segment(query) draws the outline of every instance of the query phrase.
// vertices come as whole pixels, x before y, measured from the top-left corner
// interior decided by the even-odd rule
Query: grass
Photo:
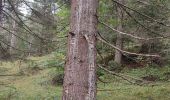
[[[99,87],[101,87],[105,89],[107,89],[110,91],[98,91],[98,100],[170,100],[170,83],[161,83],[157,86],[152,87],[148,86],[139,86],[127,84],[121,83],[111,83],[113,84],[108,84],[104,86],[103,84],[99,84]]]
[[[0,69],[0,75],[5,74],[5,75],[9,74],[8,75],[14,74],[19,75],[21,74],[21,76],[0,76],[0,83],[3,83],[7,85],[0,85],[0,100],[59,100],[61,97],[61,93],[62,89],[61,86],[55,86],[50,83],[52,77],[57,73],[61,73],[62,70],[58,69],[57,69],[54,67],[48,68],[44,68],[44,64],[42,63],[46,63],[47,59],[49,60],[54,59],[53,56],[47,55],[49,56],[45,57],[32,57],[28,58],[35,61],[33,62],[29,62],[23,63],[25,62],[20,63],[20,61],[10,62],[1,62]],[[36,64],[40,65],[40,69],[34,69],[37,67]]]
[[[64,72],[62,67],[56,68],[55,66],[60,66],[62,65],[55,65],[53,66],[55,67],[49,67],[53,64],[60,63],[63,61],[64,57],[65,56],[56,54],[56,56],[50,55],[42,57],[32,57],[28,58],[35,61],[33,62],[25,62],[20,63],[20,61],[10,62],[1,62],[0,67],[0,74],[24,74],[21,76],[0,76],[0,100],[59,100],[61,99],[62,91],[62,86],[60,85],[53,85],[51,84],[52,76],[53,78],[56,74],[60,74]],[[169,83],[167,79],[164,83],[164,78],[165,78],[164,74],[170,72],[170,68],[169,67],[159,68],[152,68],[146,67],[148,68],[138,69],[123,69],[122,73],[136,77],[143,77],[149,75],[155,75],[162,79],[155,82],[158,85],[154,86],[146,86],[148,85],[143,86],[133,85],[119,78],[106,74],[100,78],[105,79],[106,79],[112,82],[107,84],[106,84],[99,82],[98,81],[98,85],[97,100],[170,100],[170,81]],[[37,67],[41,68],[39,69],[33,69]],[[54,61],[58,61],[56,63],[52,62]]]
[[[50,81],[49,71],[53,69],[45,69],[45,70],[37,72],[37,73],[33,75],[19,76],[12,76],[8,77],[8,76],[2,79],[0,79],[1,82],[9,84],[6,86],[7,85],[2,85],[0,89],[0,90],[2,89],[2,92],[1,91],[0,94],[0,100],[6,100],[8,98],[10,97],[11,99],[9,100],[54,100],[51,98],[59,98],[61,95],[60,90],[61,92],[61,87],[57,86],[54,86],[46,82],[49,81]],[[10,92],[11,94],[10,90],[11,91],[15,92],[15,94],[11,95]],[[6,89],[7,92],[5,94],[3,91],[4,91],[3,89]],[[5,99],[3,98],[7,98]],[[9,96],[10,95],[12,96]]]

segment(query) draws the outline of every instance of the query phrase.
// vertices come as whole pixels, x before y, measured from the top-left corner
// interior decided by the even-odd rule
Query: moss
[[[32,59],[41,66],[31,66],[30,63],[26,62],[19,63],[19,61],[11,62],[2,62],[0,66],[0,69],[5,69],[5,72],[2,74],[13,74],[18,73],[23,69],[28,70],[26,69],[36,70],[37,74],[32,74],[31,75],[32,71],[28,71],[26,72],[30,75],[18,76],[2,77],[0,78],[0,82],[4,83],[8,83],[7,86],[0,86],[0,100],[5,100],[10,97],[10,100],[59,100],[61,99],[62,91],[62,86],[60,85],[53,85],[49,82],[57,75],[63,74],[63,68],[59,67],[59,68],[54,67],[50,68],[46,68],[44,69],[45,66],[42,67],[40,63],[45,62],[49,60],[57,59],[57,57],[50,55],[51,56],[35,57],[31,57],[28,59]],[[147,68],[133,69],[125,69],[121,71],[121,73],[140,78],[145,76],[152,75],[159,76],[160,80],[154,82],[158,85],[154,86],[143,86],[133,85],[117,77],[109,75],[103,71],[99,70],[99,72],[102,72],[102,75],[100,75],[100,78],[105,81],[109,81],[112,83],[105,83],[98,82],[98,85],[97,100],[170,100],[170,82],[163,80],[164,79],[168,77],[169,77],[170,68],[168,67],[159,68],[145,67]],[[60,61],[65,57],[58,56],[60,60],[57,61]],[[48,67],[51,65],[46,66]],[[40,68],[41,70],[38,69]],[[110,90],[108,91],[105,90]]]

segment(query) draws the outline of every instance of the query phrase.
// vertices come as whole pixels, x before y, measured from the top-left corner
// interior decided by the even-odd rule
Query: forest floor
[[[63,73],[63,69],[59,67],[60,68],[53,67],[55,57],[48,56],[44,57],[35,57],[29,58],[35,62],[30,61],[26,62],[15,61],[13,62],[0,62],[0,100],[59,100],[61,99],[62,89],[62,85],[58,85],[53,82],[53,78],[57,75]],[[113,76],[107,74],[101,77],[102,80],[105,79],[105,81],[109,81],[112,83],[103,83],[99,81],[98,84],[97,100],[170,100],[170,83],[169,81],[170,77],[168,73],[170,73],[170,68],[168,67],[167,67],[159,69],[155,68],[131,69],[126,69],[121,73],[128,75],[130,75],[134,77],[143,77],[147,75],[151,75],[159,76],[159,79],[155,79],[153,83],[151,83],[155,85],[143,85],[141,86],[132,84],[125,81],[120,78]],[[62,59],[58,60],[59,62],[65,58],[61,55],[58,55]],[[167,76],[164,75],[166,74]]]

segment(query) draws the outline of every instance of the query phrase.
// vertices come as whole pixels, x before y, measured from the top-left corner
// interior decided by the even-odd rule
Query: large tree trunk
[[[117,27],[117,30],[122,31],[123,31],[123,22],[122,22],[124,15],[124,13],[119,6],[118,4],[117,9],[117,20],[119,24]],[[115,57],[114,61],[119,64],[123,63],[122,62],[122,53],[118,50],[116,50],[115,53]],[[116,43],[116,47],[120,48],[121,50],[123,47],[123,37],[120,33],[119,35],[118,33]],[[119,0],[119,2],[123,4],[124,2],[124,0]]]
[[[95,47],[96,43],[97,23],[97,10],[98,0],[72,0],[71,7],[71,29],[69,33],[68,42],[67,61],[66,60],[65,72],[63,90],[63,95],[62,100],[95,100],[96,98],[96,51]]]

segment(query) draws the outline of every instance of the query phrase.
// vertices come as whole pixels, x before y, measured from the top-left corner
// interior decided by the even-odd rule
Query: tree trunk
[[[17,43],[18,41],[16,36],[14,36],[18,34],[17,29],[18,31],[18,26],[16,22],[16,21],[11,19],[11,25],[8,26],[12,28],[9,29],[12,29],[12,33],[13,33],[15,34],[11,34],[10,45],[10,49],[9,47],[10,51],[10,54],[11,56],[17,54],[17,50],[13,49],[15,48],[19,48],[17,46],[18,44]],[[11,0],[11,2],[14,7],[16,11],[18,11],[19,5],[19,1],[13,0]],[[13,14],[13,18],[17,19],[16,14],[15,16],[15,11],[10,12]]]
[[[66,60],[65,72],[63,90],[63,95],[62,100],[96,100],[96,49],[95,47],[96,43],[97,23],[97,10],[98,0],[72,0],[71,7],[71,28],[69,33],[68,42],[67,61]]]
[[[2,11],[3,7],[2,0],[0,0],[0,26],[2,22]]]
[[[117,27],[117,30],[122,31],[123,31],[123,21],[122,23],[124,15],[123,9],[122,11],[121,9],[118,4],[117,9],[117,20],[119,24]],[[122,53],[120,51],[116,50],[115,53],[115,59],[114,60],[117,64],[121,64],[122,62]],[[119,35],[118,33],[116,43],[116,47],[117,47],[121,49],[123,48],[123,37],[120,33]],[[124,0],[119,0],[119,2],[123,4],[124,2]]]
[[[16,29],[16,22],[14,20],[12,23],[12,27],[14,35],[13,33],[12,35],[11,33],[10,46],[11,46],[10,49],[10,53],[11,55],[17,53],[15,52],[17,51],[12,48],[17,46],[17,39],[15,35],[14,34],[16,34],[17,34]]]
[[[115,57],[114,61],[118,64],[121,64],[122,62],[122,53],[120,51],[116,50],[115,53]],[[122,36],[123,35],[119,34],[118,33],[116,43],[116,47],[120,48],[121,50],[123,46],[123,41]],[[120,30],[120,26],[118,29]]]

